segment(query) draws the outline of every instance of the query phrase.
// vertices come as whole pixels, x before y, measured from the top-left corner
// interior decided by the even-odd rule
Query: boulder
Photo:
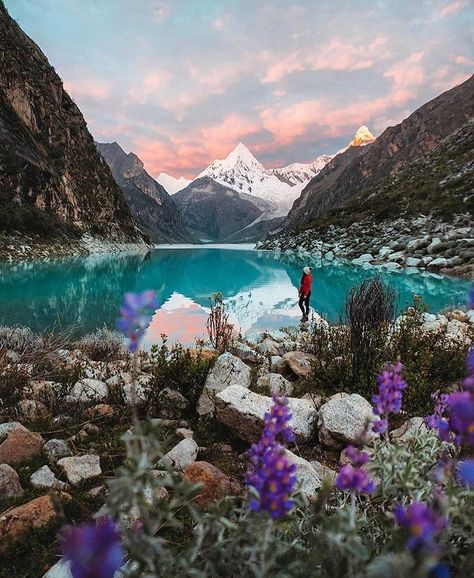
[[[257,386],[259,390],[263,390],[266,394],[271,395],[275,394],[279,396],[284,396],[282,395],[290,396],[293,391],[293,384],[290,382],[280,374],[276,373],[269,373],[262,376],[257,380]]]
[[[243,361],[251,363],[255,363],[259,361],[259,356],[257,352],[251,347],[245,343],[239,342],[235,342],[230,349],[231,353]]]
[[[446,328],[446,335],[453,339],[463,343],[470,344],[471,340],[469,336],[469,325],[454,319],[447,323]]]
[[[41,435],[32,432],[19,424],[9,432],[6,438],[0,445],[0,463],[5,463],[10,465],[19,464],[30,460],[40,455],[44,441]]]
[[[6,500],[13,500],[20,497],[25,493],[21,485],[19,477],[16,471],[12,467],[7,464],[0,464],[0,503]]]
[[[100,458],[98,455],[90,454],[81,456],[67,457],[62,458],[57,462],[58,466],[62,467],[70,484],[74,486],[78,486],[83,482],[96,478],[102,474],[100,463]]]
[[[261,343],[256,346],[257,350],[262,354],[272,356],[276,355],[280,355],[281,351],[281,345],[276,341],[268,337],[261,342]]]
[[[213,415],[215,411],[215,406],[214,399],[217,393],[222,391],[229,386],[235,384],[245,388],[249,387],[251,379],[251,374],[250,369],[241,359],[227,352],[219,356],[208,375],[201,395],[198,401],[197,408],[198,415]]]
[[[36,489],[48,489],[63,490],[66,488],[66,484],[57,479],[53,471],[46,465],[35,471],[29,478],[29,482],[32,487]]]
[[[410,240],[407,244],[407,249],[414,251],[427,247],[430,243],[431,239],[429,235],[425,235],[423,238],[419,238]]]
[[[73,387],[69,394],[71,400],[79,402],[104,401],[108,395],[108,388],[105,382],[95,379],[84,378],[78,381]]]
[[[427,252],[431,255],[438,252],[439,248],[439,246],[442,242],[440,238],[436,237],[434,237],[428,246],[427,248]]]
[[[408,267],[419,267],[421,263],[422,265],[422,261],[420,258],[412,257],[407,257],[405,261],[405,266]]]
[[[32,399],[22,399],[18,404],[18,413],[21,418],[26,421],[30,422],[48,419],[51,415],[49,410],[45,404],[39,401]]]
[[[329,478],[333,482],[337,474],[336,471],[322,464],[318,461],[315,460],[310,462],[310,464],[316,472],[319,478],[323,480]]]
[[[132,404],[134,400],[134,396],[136,396],[136,402],[138,403],[146,401],[146,390],[143,382],[140,377],[134,382],[129,382],[124,384],[122,390],[125,400],[126,404]]]
[[[326,446],[337,447],[350,443],[355,443],[363,432],[368,422],[374,419],[373,409],[369,402],[361,396],[357,394],[353,394],[345,396],[341,399],[331,399],[322,405],[319,411],[318,425],[320,442]],[[375,438],[375,436],[370,427],[367,433],[369,440]]]
[[[300,377],[307,377],[311,372],[312,368],[312,364],[317,360],[316,356],[308,353],[304,353],[299,351],[291,351],[284,354],[282,358],[290,368],[293,372],[295,374]]]
[[[439,269],[447,267],[448,263],[446,258],[442,257],[437,257],[428,263],[427,267],[430,269]]]
[[[205,461],[198,461],[185,468],[183,477],[195,484],[200,484],[203,486],[194,500],[199,506],[206,506],[231,494],[232,494],[232,483],[228,476],[217,467]]]
[[[392,252],[391,248],[387,246],[384,246],[379,249],[378,256],[381,260],[382,259],[386,257]]]
[[[0,554],[4,554],[19,541],[36,530],[41,530],[46,528],[56,521],[57,515],[53,502],[49,495],[39,497],[19,506],[6,511],[0,515]],[[69,500],[72,498],[67,494],[61,493],[60,498],[64,500]]]
[[[289,462],[296,465],[296,476],[300,490],[306,494],[309,499],[314,499],[322,485],[324,480],[324,476],[320,475],[322,473],[317,471],[308,461],[298,456],[289,450],[285,449],[285,454]]]
[[[446,313],[446,317],[447,317],[449,321],[454,320],[455,320],[462,323],[469,323],[469,318],[468,314],[463,311],[458,309],[454,309]]]
[[[288,333],[285,332],[280,330],[269,330],[265,332],[265,335],[274,341],[280,342],[285,340],[288,339]]]
[[[242,439],[249,442],[257,442],[261,435],[264,421],[264,416],[270,409],[273,403],[273,398],[257,394],[241,386],[233,385],[216,395],[216,408],[217,418],[232,430]],[[307,441],[312,435],[317,419],[317,410],[311,402],[303,399],[289,398],[289,405],[292,415],[290,424],[295,434],[296,440],[300,442]]]
[[[27,429],[18,422],[14,421],[12,422],[4,423],[0,423],[0,443],[4,441],[7,437],[10,432],[17,427]]]
[[[270,369],[272,372],[276,372],[280,373],[285,370],[286,366],[286,364],[281,356],[277,355],[275,356],[271,356],[270,359]],[[473,312],[473,324],[474,322],[474,310]]]
[[[259,343],[264,339],[265,335],[266,334],[262,333],[252,332],[253,333],[246,334],[244,338],[248,345],[253,346],[257,345]]]
[[[430,317],[426,317],[424,322],[422,325],[422,329],[429,332],[434,331],[438,331],[445,328],[448,323],[448,319],[443,315],[435,316],[431,315]],[[429,315],[428,313],[424,315]]]
[[[162,465],[167,465],[179,471],[182,471],[195,462],[198,454],[198,444],[191,438],[185,438],[172,448],[168,453],[163,456],[159,462]]]
[[[50,463],[56,463],[59,459],[73,455],[71,449],[66,441],[61,439],[57,439],[53,438],[46,442],[43,447],[43,452],[46,457]]]
[[[159,393],[158,398],[159,413],[161,417],[169,419],[180,419],[183,415],[189,406],[188,400],[179,392],[166,387]]]
[[[422,417],[414,417],[409,419],[400,427],[390,432],[390,438],[394,444],[407,444],[418,437],[419,435],[427,432],[428,430]]]

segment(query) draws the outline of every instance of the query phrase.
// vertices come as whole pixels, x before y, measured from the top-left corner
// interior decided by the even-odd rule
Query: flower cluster
[[[247,487],[254,490],[258,496],[250,501],[250,508],[254,511],[266,511],[274,520],[286,516],[293,506],[291,496],[296,484],[296,465],[290,463],[286,455],[283,444],[294,441],[294,434],[289,424],[291,417],[287,399],[274,396],[271,410],[265,415],[262,435],[258,443],[252,445],[248,453],[250,461],[250,467],[245,479]]]
[[[112,519],[104,518],[95,523],[86,523],[76,527],[69,526],[64,529],[61,537],[62,549],[64,557],[70,564],[70,570],[73,578],[112,578],[114,574],[121,566],[124,559],[124,552],[120,542],[119,534],[116,526]]]
[[[397,413],[400,411],[402,402],[402,391],[406,386],[406,382],[402,379],[401,374],[403,365],[399,362],[395,364],[388,364],[383,372],[377,377],[378,394],[373,396],[372,400],[374,405],[374,413],[381,418],[374,422],[372,428],[375,433],[382,433],[386,431],[388,427],[388,417],[390,413]]]
[[[129,341],[128,350],[133,353],[137,350],[139,343],[150,323],[153,315],[158,306],[156,295],[154,291],[150,290],[146,290],[141,293],[126,293],[120,311],[120,317],[117,322],[117,328],[128,337]]]
[[[399,505],[394,509],[395,518],[398,524],[403,528],[408,531],[409,537],[407,543],[407,547],[411,550],[418,550],[424,548],[431,549],[435,549],[435,538],[447,527],[447,519],[432,508],[423,502],[417,501],[406,507]]]
[[[425,423],[429,429],[438,429],[441,422],[444,418],[443,416],[447,410],[447,403],[449,398],[448,394],[441,394],[437,391],[431,395],[431,397],[435,404],[433,414],[425,417]]]
[[[342,466],[335,480],[335,486],[341,490],[348,490],[355,493],[364,493],[368,494],[373,493],[376,487],[375,483],[369,476],[367,472],[363,467],[369,460],[369,454],[359,450],[352,446],[348,446],[345,450],[345,454],[352,463]]]

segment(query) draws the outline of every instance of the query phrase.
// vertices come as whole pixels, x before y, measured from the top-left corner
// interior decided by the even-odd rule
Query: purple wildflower
[[[470,488],[474,488],[474,457],[464,461],[458,464],[458,480],[461,484],[466,485]]]
[[[146,290],[141,293],[126,293],[120,311],[121,316],[117,322],[117,328],[129,338],[129,343],[128,348],[131,353],[136,351],[139,343],[151,321],[153,315],[158,306],[156,295],[154,291],[150,290]]]
[[[258,497],[250,501],[250,508],[254,511],[266,511],[274,520],[286,516],[293,506],[293,502],[290,498],[296,484],[296,465],[289,462],[282,444],[294,440],[294,434],[288,423],[291,417],[287,399],[274,396],[272,408],[265,416],[261,439],[257,444],[253,444],[248,453],[250,460],[250,467],[245,479],[246,485],[257,493]]]
[[[401,376],[401,372],[403,367],[401,363],[397,362],[396,364],[388,364],[382,374],[378,376],[377,380],[378,388],[378,394],[373,396],[372,400],[374,405],[374,413],[382,419],[373,423],[373,432],[382,433],[388,429],[388,417],[390,413],[397,413],[400,411],[402,402],[402,390],[406,387],[406,383]]]
[[[410,550],[416,550],[420,548],[424,548],[435,549],[435,537],[447,526],[447,519],[432,508],[422,502],[414,502],[407,507],[404,507],[400,505],[396,506],[394,512],[397,523],[403,528],[407,530],[410,536],[406,544]]]
[[[355,493],[364,493],[368,494],[373,493],[376,488],[374,481],[370,478],[368,472],[362,467],[369,461],[370,457],[368,453],[360,450],[352,446],[348,446],[345,450],[345,454],[352,463],[342,466],[335,480],[335,486],[341,490],[349,490]]]
[[[449,396],[448,394],[441,394],[438,390],[430,396],[435,401],[434,414],[425,417],[425,423],[429,429],[438,429],[440,425],[444,418],[443,417],[447,409],[447,404]]]
[[[95,523],[86,523],[76,527],[69,526],[65,528],[61,539],[63,553],[66,560],[70,562],[70,570],[73,578],[112,578],[114,574],[121,566],[124,558],[124,552],[120,542],[119,534],[115,523],[109,518],[104,518]]]
[[[454,435],[454,440],[457,445],[465,444],[469,446],[474,446],[474,394],[468,391],[462,391],[453,393],[449,395],[448,403],[448,411],[449,429]]]
[[[336,478],[335,485],[339,490],[348,490],[357,493],[362,493],[369,494],[374,492],[376,488],[375,482],[370,477],[365,469],[356,467],[350,464],[342,466]]]

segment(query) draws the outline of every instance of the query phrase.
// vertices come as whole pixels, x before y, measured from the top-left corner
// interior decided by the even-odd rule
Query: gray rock
[[[96,379],[85,378],[77,382],[73,387],[69,394],[70,398],[76,401],[82,402],[97,401],[103,401],[107,398],[108,392],[108,387],[104,382]]]
[[[7,437],[11,431],[17,427],[24,427],[19,422],[13,421],[15,422],[11,422],[0,424],[0,443],[4,441]]]
[[[437,252],[438,252],[438,248],[441,244],[442,242],[440,238],[436,237],[434,238],[433,238],[427,249],[428,254],[431,255]]]
[[[395,262],[399,264],[402,264],[405,260],[405,252],[403,251],[398,251],[393,253],[392,253],[387,256],[387,260],[391,262]]]
[[[66,441],[61,439],[53,439],[48,440],[44,445],[42,449],[44,454],[47,458],[50,463],[56,463],[59,459],[73,455],[70,447]]]
[[[50,412],[46,405],[40,401],[35,400],[31,399],[22,399],[18,404],[18,413],[21,418],[26,421],[34,421],[47,419],[50,415]]]
[[[143,381],[139,377],[135,382],[125,383],[122,389],[124,396],[126,404],[132,404],[134,400],[134,396],[136,396],[136,402],[138,403],[146,401],[146,387]]]
[[[382,259],[389,255],[392,251],[392,249],[391,248],[387,246],[383,246],[379,251],[378,253],[378,257],[381,259]]]
[[[390,432],[390,437],[393,443],[398,444],[408,444],[422,434],[426,433],[428,430],[422,417],[414,417],[409,419],[400,427]]]
[[[158,396],[159,412],[162,417],[170,419],[180,419],[183,415],[189,406],[188,400],[179,392],[166,387],[160,392]]]
[[[442,257],[438,257],[434,259],[426,266],[430,269],[440,269],[446,267],[448,263],[446,258]]]
[[[329,478],[333,482],[337,474],[336,471],[322,464],[318,461],[315,460],[310,462],[310,464],[316,472],[319,478],[323,480]]]
[[[21,485],[17,472],[8,464],[0,464],[0,501],[7,500],[13,500],[20,497],[25,493]]]
[[[230,353],[224,353],[218,357],[206,380],[203,391],[198,401],[197,408],[198,415],[213,415],[215,410],[215,405],[214,401],[216,394],[222,391],[229,386],[235,384],[239,385],[245,388],[249,388],[251,378],[250,369],[242,360]]]
[[[188,466],[195,462],[198,454],[198,446],[192,438],[185,438],[170,450],[158,463],[162,465],[167,465],[179,471],[183,471]]]
[[[254,346],[261,342],[264,338],[264,333],[257,333],[253,332],[255,333],[250,333],[246,335],[245,335],[244,339],[250,346]]]
[[[296,465],[296,476],[299,488],[306,494],[309,499],[314,499],[317,495],[318,491],[322,485],[325,477],[320,470],[319,473],[308,461],[296,455],[289,450],[285,450],[285,454],[289,462]]]
[[[265,332],[265,335],[271,339],[278,342],[288,339],[288,333],[285,332],[280,330],[270,330]]]
[[[264,390],[267,394],[271,395],[275,394],[279,396],[284,396],[282,395],[290,396],[293,392],[293,386],[291,382],[290,382],[280,374],[276,373],[269,373],[257,379],[257,387],[262,390]]]
[[[411,251],[416,251],[422,248],[423,248],[427,247],[430,243],[431,239],[429,235],[427,235],[422,238],[413,239],[407,243],[407,248],[413,250]]]
[[[230,349],[231,353],[243,361],[251,363],[255,363],[259,361],[259,356],[257,352],[251,347],[245,343],[239,342],[235,342]]]
[[[216,408],[217,418],[232,430],[242,439],[249,442],[255,442],[260,438],[264,421],[264,416],[270,409],[273,403],[272,398],[257,394],[241,386],[233,385],[216,395]],[[290,423],[297,441],[302,442],[307,441],[311,436],[315,427],[318,413],[313,403],[307,400],[294,398],[289,398],[289,406],[292,416]]]
[[[319,416],[318,425],[320,442],[325,445],[339,447],[348,443],[355,443],[363,432],[367,424],[374,419],[373,409],[369,402],[361,396],[357,394],[352,394],[346,396],[341,399],[331,399],[322,405],[319,411]],[[376,437],[369,426],[367,434],[370,440]]]
[[[422,262],[423,261],[419,258],[413,257],[407,257],[405,261],[405,266],[408,267],[419,267]]]
[[[311,372],[312,368],[312,364],[317,360],[316,356],[298,351],[291,351],[283,355],[283,359],[295,374],[300,377],[304,377],[308,376]]]
[[[90,454],[86,455],[62,458],[57,463],[64,471],[68,480],[73,486],[77,486],[84,482],[95,478],[101,475],[102,471],[100,465],[100,459],[99,455]]]
[[[273,372],[277,372],[279,373],[285,370],[286,366],[286,364],[281,356],[277,355],[278,356],[271,356],[270,359],[270,370]],[[473,324],[474,322],[474,310],[473,312]]]
[[[280,355],[281,351],[281,347],[279,343],[275,341],[270,338],[265,338],[261,343],[256,346],[257,350],[262,354],[273,356],[271,355]]]
[[[35,471],[29,478],[29,482],[32,487],[36,489],[48,489],[63,490],[67,487],[65,483],[57,479],[53,471],[46,465]]]

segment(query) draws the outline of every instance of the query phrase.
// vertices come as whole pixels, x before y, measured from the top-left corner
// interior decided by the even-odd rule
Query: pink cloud
[[[348,71],[359,70],[372,67],[375,63],[388,57],[390,53],[387,47],[388,38],[380,36],[367,43],[355,44],[342,41],[338,38],[334,38],[324,45],[317,48],[314,53],[308,54],[303,51],[296,51],[281,60],[271,63],[268,67],[261,83],[274,83],[293,73],[321,70]],[[269,60],[269,53],[262,53],[261,57],[263,61]]]
[[[239,62],[224,62],[207,67],[189,66],[188,70],[192,81],[199,85],[203,86],[215,94],[222,94],[232,84],[239,81],[251,68],[250,63],[245,59]]]
[[[452,57],[452,59],[451,59],[455,64],[462,65],[470,66],[474,65],[474,61],[462,55],[457,55],[459,56]]]
[[[128,96],[130,101],[142,104],[148,101],[152,97],[156,97],[160,96],[159,93],[162,88],[168,85],[172,77],[168,72],[156,70],[146,73],[141,82],[134,86],[129,91]]]
[[[213,159],[225,157],[238,142],[259,131],[260,126],[237,114],[230,114],[218,124],[200,128],[183,136],[172,136],[168,138],[139,138],[134,140],[133,149],[143,161],[147,169],[151,174],[156,175],[163,171],[176,176],[182,174],[188,178],[194,177],[206,167]]]
[[[469,78],[472,73],[454,71],[450,65],[444,65],[433,72],[431,79],[433,87],[440,92],[448,90],[453,87],[460,84]]]
[[[408,58],[393,65],[384,73],[384,76],[392,79],[396,87],[412,87],[421,85],[425,77],[424,66],[423,68],[422,61],[424,54],[423,50],[412,54]]]
[[[212,23],[212,27],[213,29],[218,31],[223,29],[227,27],[229,23],[230,20],[229,15],[223,15],[223,16],[215,18]]]
[[[468,5],[470,3],[466,0],[456,0],[444,6],[440,11],[440,16],[444,17],[450,14],[456,13],[457,12]]]
[[[71,80],[64,82],[64,89],[74,98],[83,99],[83,98],[95,100],[104,100],[108,98],[110,91],[110,85],[104,81],[93,79],[83,78],[79,80]]]

